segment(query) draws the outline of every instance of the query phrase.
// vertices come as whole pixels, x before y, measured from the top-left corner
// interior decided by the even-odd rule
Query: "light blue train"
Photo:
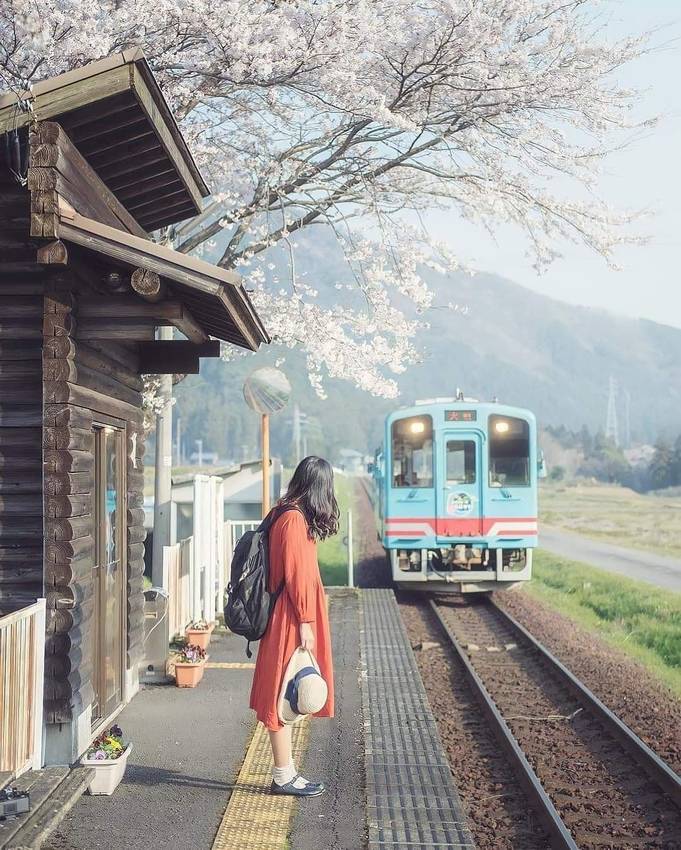
[[[445,589],[465,593],[487,591],[510,587],[531,578],[533,548],[537,547],[537,479],[543,476],[543,459],[537,447],[536,419],[530,411],[493,402],[485,403],[465,398],[459,393],[455,399],[436,398],[417,402],[411,407],[399,409],[386,418],[384,449],[376,453],[373,471],[377,489],[377,507],[380,535],[389,556],[394,582],[413,589]]]

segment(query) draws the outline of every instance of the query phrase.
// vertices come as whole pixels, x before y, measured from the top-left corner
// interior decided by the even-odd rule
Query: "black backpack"
[[[271,612],[284,587],[283,581],[274,593],[268,592],[269,564],[269,532],[276,519],[289,510],[297,510],[293,507],[285,506],[271,511],[256,530],[247,532],[240,538],[235,548],[231,564],[231,570],[224,610],[225,625],[233,632],[246,638],[248,642],[246,651],[248,658],[252,657],[250,642],[259,640],[265,633]]]

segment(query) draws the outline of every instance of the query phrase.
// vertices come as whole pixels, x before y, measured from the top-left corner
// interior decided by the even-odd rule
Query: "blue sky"
[[[556,261],[541,277],[534,271],[516,231],[508,228],[499,233],[495,242],[475,226],[442,214],[429,216],[429,225],[435,235],[445,240],[477,268],[497,273],[542,293],[569,302],[603,308],[633,317],[644,317],[681,328],[681,112],[681,0],[619,0],[608,4],[613,34],[634,33],[665,27],[652,38],[655,44],[677,42],[640,60],[622,74],[623,83],[642,91],[638,113],[641,117],[660,115],[661,122],[625,150],[613,155],[606,164],[600,187],[600,195],[620,209],[648,209],[652,215],[639,223],[637,230],[652,237],[646,246],[628,246],[617,253],[616,260],[621,270],[611,270],[603,260],[578,247],[564,246],[564,259]]]

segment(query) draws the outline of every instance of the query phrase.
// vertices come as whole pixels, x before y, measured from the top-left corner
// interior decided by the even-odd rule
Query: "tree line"
[[[659,437],[655,444],[649,458],[642,457],[637,463],[630,462],[623,449],[617,445],[601,431],[593,434],[586,425],[576,432],[561,426],[546,426],[545,431],[565,449],[577,449],[581,459],[576,471],[576,475],[609,483],[621,484],[640,492],[681,486],[681,433],[674,439]],[[562,480],[566,473],[565,467],[557,463],[549,472],[549,477],[555,480]]]

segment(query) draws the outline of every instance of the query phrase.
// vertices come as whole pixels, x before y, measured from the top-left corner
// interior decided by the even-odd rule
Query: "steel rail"
[[[489,598],[487,602],[500,617],[535,648],[553,670],[576,695],[608,728],[633,755],[639,764],[660,786],[681,809],[681,777],[645,743],[611,710],[521,624]]]
[[[434,600],[430,599],[429,603],[434,614],[450,641],[453,648],[464,666],[468,680],[499,742],[513,764],[520,782],[529,798],[534,803],[543,825],[549,834],[552,846],[556,850],[580,850],[578,847],[536,774],[532,768],[507,724],[450,627],[442,617]]]

